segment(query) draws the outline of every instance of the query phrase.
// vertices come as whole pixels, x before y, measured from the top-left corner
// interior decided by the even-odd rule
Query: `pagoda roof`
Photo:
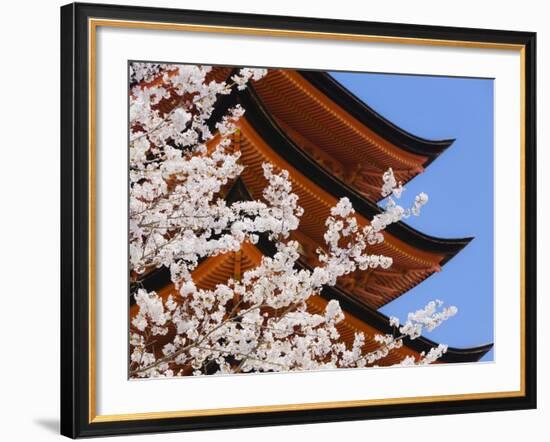
[[[328,73],[323,71],[311,70],[274,69],[270,68],[266,77],[258,81],[252,82],[254,88],[261,89],[260,85],[266,83],[272,83],[270,76],[285,73],[292,75],[298,76],[309,83],[328,98],[335,104],[340,107],[365,126],[393,144],[395,148],[414,154],[427,157],[426,166],[434,160],[448,148],[456,140],[452,138],[439,140],[433,140],[420,137],[407,131],[393,123],[374,110]],[[226,80],[234,70],[226,67],[215,66],[207,78],[219,81]],[[271,86],[280,91],[280,88],[272,84]]]
[[[408,152],[428,157],[428,161],[424,165],[426,166],[434,160],[453,143],[456,139],[431,140],[419,137],[399,127],[378,113],[326,72],[299,70],[299,74],[324,94],[352,115],[356,119],[399,148]]]
[[[356,332],[364,332],[366,336],[366,347],[367,351],[373,351],[377,345],[373,339],[373,334],[393,334],[395,330],[390,326],[388,317],[365,304],[341,288],[328,286],[323,288],[319,296],[311,296],[307,302],[308,309],[311,313],[322,314],[328,301],[332,299],[338,300],[344,312],[344,319],[337,327],[342,338],[348,345],[352,344]],[[273,245],[263,237],[256,246],[245,242],[239,252],[214,256],[204,259],[193,273],[193,279],[199,288],[208,289],[214,289],[219,283],[224,283],[230,278],[239,278],[246,271],[259,265],[263,256],[272,256],[275,250]],[[377,363],[382,366],[395,364],[407,356],[419,357],[420,353],[427,352],[439,344],[422,336],[413,340],[406,338],[402,348],[392,350],[389,355]],[[468,362],[475,362],[480,359],[492,348],[493,343],[479,346],[466,348],[449,347],[447,351],[438,361],[447,363]],[[167,271],[162,270],[153,272],[142,281],[142,285],[148,290],[155,291],[164,298],[175,292]],[[133,317],[137,312],[137,307],[134,303],[130,309]],[[302,262],[297,262],[297,268],[309,268]]]
[[[249,86],[254,89],[267,111],[289,137],[323,167],[372,201],[378,201],[382,198],[379,191],[383,173],[391,166],[398,181],[406,183],[419,174],[448,147],[452,144],[453,140],[429,140],[417,137],[398,127],[380,115],[345,88],[327,73],[316,71],[299,71],[287,69],[270,69],[265,77]]]

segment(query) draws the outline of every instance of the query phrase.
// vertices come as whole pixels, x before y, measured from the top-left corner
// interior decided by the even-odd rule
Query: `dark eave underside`
[[[357,120],[396,146],[406,151],[428,157],[427,165],[435,159],[455,141],[453,139],[445,140],[429,140],[418,137],[402,129],[383,117],[343,86],[326,72],[310,71],[299,70],[298,73],[308,82],[339,106],[344,109]]]

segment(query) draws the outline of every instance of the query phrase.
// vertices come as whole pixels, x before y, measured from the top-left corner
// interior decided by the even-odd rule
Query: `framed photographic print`
[[[71,4],[61,8],[61,196],[62,202],[61,433],[73,437],[319,422],[534,408],[536,404],[535,33],[87,4]]]

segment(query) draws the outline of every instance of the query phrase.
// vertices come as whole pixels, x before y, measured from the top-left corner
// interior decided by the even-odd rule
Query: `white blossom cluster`
[[[437,327],[443,322],[456,314],[458,310],[455,306],[444,308],[442,308],[443,304],[442,300],[430,301],[425,308],[408,314],[408,318],[405,324],[399,328],[400,332],[408,336],[412,339],[419,337],[424,329],[431,331]]]
[[[334,286],[339,277],[355,271],[379,267],[385,269],[392,265],[391,257],[369,254],[369,246],[383,241],[382,232],[387,226],[417,213],[428,197],[421,193],[409,210],[399,206],[392,197],[399,198],[403,189],[390,170],[384,174],[382,192],[388,199],[386,208],[366,226],[359,226],[349,199],[341,198],[326,221],[325,248],[318,251],[320,265],[310,270],[297,268],[299,244],[288,237],[298,226],[303,213],[286,171],[279,171],[269,164],[262,165],[266,186],[261,200],[227,203],[222,195],[244,170],[239,161],[240,153],[232,148],[231,139],[245,110],[237,105],[215,123],[215,134],[211,133],[209,121],[219,96],[246,87],[249,81],[258,81],[268,72],[264,69],[243,68],[225,81],[208,80],[209,66],[132,64],[130,102],[130,277],[137,288],[143,274],[157,267],[169,268],[174,289],[167,299],[138,287],[132,294],[139,308],[131,323],[130,339],[131,351],[129,371],[131,377],[165,377],[190,375],[373,366],[403,344],[405,338],[415,339],[425,330],[431,330],[456,313],[456,307],[444,308],[439,300],[410,315],[402,327],[396,317],[389,321],[397,333],[370,337],[379,344],[375,351],[365,351],[366,336],[358,332],[351,346],[342,341],[337,326],[345,317],[337,300],[329,301],[323,314],[307,312],[306,300],[319,294],[324,285]],[[231,279],[212,290],[197,288],[191,273],[204,258],[239,250],[244,242],[256,243],[263,233],[277,246],[273,257],[264,256],[258,266],[245,272],[240,280]],[[446,346],[439,346],[416,360],[404,359],[403,364],[434,363],[446,350]]]
[[[130,84],[133,85],[142,81],[149,82],[154,79],[155,76],[159,74],[161,70],[165,68],[166,65],[154,63],[130,63],[129,68],[129,76]]]

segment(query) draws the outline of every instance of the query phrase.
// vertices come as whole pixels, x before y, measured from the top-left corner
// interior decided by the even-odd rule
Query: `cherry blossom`
[[[246,88],[250,81],[259,81],[268,72],[264,69],[244,68],[236,71],[225,81],[214,81],[209,75],[213,69],[207,66],[130,63],[130,194],[129,249],[130,277],[136,289],[132,294],[138,310],[131,321],[129,375],[134,378],[275,371],[297,371],[314,369],[371,367],[402,346],[404,339],[416,339],[425,331],[431,331],[457,312],[455,307],[444,307],[441,301],[430,302],[425,308],[409,314],[404,324],[394,317],[389,320],[395,334],[367,336],[358,332],[350,346],[341,339],[337,326],[345,317],[337,300],[329,300],[322,315],[308,312],[307,299],[319,295],[324,286],[334,286],[341,276],[378,267],[386,269],[393,265],[392,257],[368,253],[369,246],[384,241],[383,232],[387,226],[419,213],[428,198],[422,192],[408,209],[397,204],[404,190],[390,169],[382,176],[381,193],[386,199],[385,207],[365,226],[359,225],[352,205],[347,198],[340,199],[325,222],[325,247],[317,251],[319,265],[311,269],[298,268],[299,244],[289,237],[298,227],[303,213],[287,172],[267,163],[263,165],[265,184],[262,199],[228,203],[223,196],[224,192],[241,174],[240,152],[233,147],[231,138],[246,110],[236,105],[216,122],[210,121],[219,97]],[[256,244],[262,234],[276,246],[274,256],[264,256],[258,266],[245,272],[239,280],[230,279],[211,290],[196,287],[192,273],[205,258],[240,250],[244,243]],[[174,289],[168,297],[139,287],[141,276],[160,266],[169,269]],[[417,358],[406,357],[401,365],[429,364],[440,358],[448,350],[444,344]],[[373,352],[366,349],[367,337],[379,345]],[[162,337],[170,339],[159,348],[158,343]]]

